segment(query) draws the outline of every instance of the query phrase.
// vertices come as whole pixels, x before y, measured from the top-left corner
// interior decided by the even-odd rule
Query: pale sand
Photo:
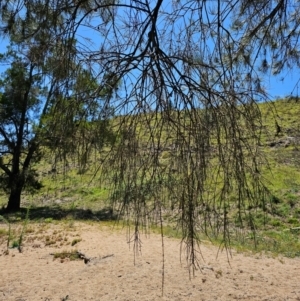
[[[185,262],[180,263],[180,240],[165,238],[165,273],[164,296],[161,295],[162,270],[161,239],[159,235],[142,236],[142,247],[141,254],[137,256],[135,266],[133,249],[128,246],[125,230],[113,230],[104,226],[100,223],[91,225],[80,223],[76,224],[74,228],[68,229],[62,225],[51,225],[46,229],[49,233],[55,229],[63,229],[62,233],[66,233],[69,243],[59,247],[45,246],[41,239],[30,241],[29,237],[35,235],[34,233],[27,234],[27,240],[24,244],[23,253],[19,253],[17,249],[11,249],[8,256],[1,253],[6,249],[4,242],[0,247],[0,300],[12,300],[16,301],[35,300],[132,300],[264,300],[300,300],[300,259],[272,258],[265,255],[245,255],[232,252],[229,266],[226,253],[222,252],[216,259],[218,248],[207,244],[201,248],[205,261],[203,271],[196,271],[195,277],[190,280],[187,267]],[[93,258],[87,265],[82,261],[66,261],[54,260],[51,254],[59,251],[76,249]],[[74,237],[79,236],[83,239],[75,246],[71,248],[70,243]]]

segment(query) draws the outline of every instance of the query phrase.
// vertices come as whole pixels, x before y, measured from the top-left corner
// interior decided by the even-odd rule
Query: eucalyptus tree
[[[112,178],[113,191],[112,198],[122,213],[126,213],[135,222],[134,239],[138,244],[140,228],[153,218],[161,222],[165,211],[171,208],[176,214],[177,223],[181,227],[187,252],[187,261],[194,267],[198,263],[197,247],[200,240],[199,232],[222,234],[225,246],[229,242],[231,217],[228,212],[231,207],[237,212],[236,223],[242,227],[245,220],[255,230],[251,208],[256,208],[265,202],[267,191],[261,175],[263,158],[259,147],[262,127],[258,101],[268,100],[267,78],[299,65],[299,29],[300,3],[288,0],[237,1],[163,1],[134,0],[78,1],[2,1],[2,20],[4,33],[14,31],[14,23],[22,23],[25,32],[27,22],[33,14],[43,25],[50,8],[58,18],[63,18],[62,29],[57,36],[67,48],[69,41],[77,39],[76,58],[77,63],[92,71],[102,83],[99,87],[101,91],[105,79],[122,81],[122,90],[115,101],[109,103],[119,117],[118,138],[110,152],[109,168],[114,171]],[[23,36],[36,36],[41,29],[42,25]],[[25,9],[29,14],[22,14]]]

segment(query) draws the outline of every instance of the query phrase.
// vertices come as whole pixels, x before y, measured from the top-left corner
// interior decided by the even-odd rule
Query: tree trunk
[[[21,198],[21,194],[23,186],[21,183],[16,183],[16,185],[13,185],[12,189],[11,187],[11,192],[10,192],[8,204],[6,208],[6,211],[16,211],[20,210]]]

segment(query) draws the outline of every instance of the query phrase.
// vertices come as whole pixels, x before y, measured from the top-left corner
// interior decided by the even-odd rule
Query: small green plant
[[[9,248],[11,236],[11,227],[10,223],[7,219],[0,215],[0,220],[4,221],[8,226],[8,231],[7,244],[7,248],[6,253],[7,253],[10,251],[8,250]]]
[[[24,221],[20,236],[19,235],[18,245],[19,246],[17,246],[20,253],[22,252],[22,247],[24,232],[25,234],[26,229],[29,219],[29,207],[26,212],[25,220]]]
[[[278,219],[272,218],[271,220],[270,218],[269,225],[277,228],[283,227],[283,223]]]
[[[288,218],[287,222],[290,224],[294,225],[294,226],[298,225],[297,226],[299,225],[299,221],[298,218],[290,217],[292,218]]]
[[[73,211],[71,210],[76,210],[77,206],[77,203],[74,201],[73,200],[70,206],[70,210]]]
[[[290,206],[288,204],[284,203],[280,205],[275,208],[275,212],[274,213],[279,216],[282,217],[287,217],[289,214],[290,210]]]
[[[80,242],[82,239],[78,238],[75,239],[71,242],[71,246],[73,246]]]
[[[14,240],[12,243],[11,249],[12,248],[19,248],[20,246],[18,241]]]

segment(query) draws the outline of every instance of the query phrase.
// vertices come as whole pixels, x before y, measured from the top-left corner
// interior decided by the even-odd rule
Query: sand
[[[162,297],[162,264],[161,239],[159,235],[152,234],[148,237],[141,235],[142,243],[141,252],[135,257],[132,244],[128,244],[126,231],[103,226],[99,224],[76,223],[71,225],[57,224],[44,226],[38,224],[34,225],[31,233],[27,233],[22,253],[15,249],[10,249],[9,254],[5,255],[5,241],[0,246],[0,300],[12,300],[16,301],[35,300],[137,300],[267,300],[300,300],[300,258],[293,259],[253,254],[239,254],[233,250],[229,264],[225,251],[217,256],[218,248],[209,244],[202,245],[201,249],[204,259],[201,270],[197,270],[195,276],[190,279],[188,269],[185,261],[180,262],[180,240],[165,237],[164,241],[165,245],[164,293]],[[92,260],[86,263],[82,260],[71,261],[67,259],[53,259],[53,254],[62,251],[75,250],[79,250]],[[71,241],[77,237],[82,240],[72,247]],[[50,244],[51,239],[56,240]],[[3,229],[6,225],[0,225]]]

